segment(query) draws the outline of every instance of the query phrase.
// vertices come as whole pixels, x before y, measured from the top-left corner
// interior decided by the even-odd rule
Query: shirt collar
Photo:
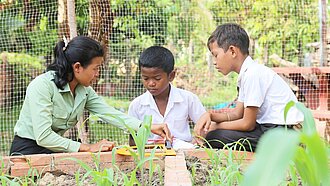
[[[178,102],[182,102],[184,100],[180,93],[179,92],[178,88],[175,87],[170,84],[171,88],[168,101],[169,103],[171,102],[175,103]],[[141,100],[141,104],[144,105],[151,105],[152,102],[154,102],[154,99],[152,95],[149,91],[146,91],[142,96]]]
[[[59,92],[62,93],[66,92],[70,92],[69,82],[68,84],[67,82],[66,86],[65,84],[63,88],[65,89],[61,90],[63,89],[59,89]]]
[[[244,61],[241,67],[237,81],[239,86],[240,84],[240,82],[242,77],[249,67],[250,66],[255,62],[253,60],[249,55]]]

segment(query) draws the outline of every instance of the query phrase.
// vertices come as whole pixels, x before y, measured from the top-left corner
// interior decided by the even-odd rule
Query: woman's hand
[[[97,152],[102,151],[102,152],[106,151],[110,151],[114,148],[115,144],[114,142],[111,142],[105,139],[102,140],[97,143],[93,144],[81,144],[79,150],[79,152]]]
[[[165,139],[165,137],[167,141],[168,139],[172,144],[172,137],[170,132],[167,126],[167,124],[152,124],[151,127],[151,132],[160,136]]]

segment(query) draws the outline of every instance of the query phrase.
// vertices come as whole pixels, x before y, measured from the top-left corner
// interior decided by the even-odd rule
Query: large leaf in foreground
[[[250,186],[251,185],[258,186],[262,186],[266,185],[270,186],[272,185],[277,186],[283,179],[290,162],[291,162],[294,157],[297,147],[299,143],[299,133],[290,130],[278,129],[272,129],[264,134],[261,138],[258,147],[256,154],[255,160],[247,169],[242,185]]]

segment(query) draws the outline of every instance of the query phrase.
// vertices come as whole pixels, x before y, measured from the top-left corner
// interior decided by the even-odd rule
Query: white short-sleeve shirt
[[[176,138],[188,142],[192,140],[192,137],[189,126],[189,121],[192,120],[195,124],[202,114],[206,112],[206,111],[198,97],[196,95],[189,91],[177,88],[170,84],[171,88],[168,101],[168,102],[164,116],[161,115],[153,97],[148,90],[143,94],[133,100],[130,105],[128,110],[128,114],[141,120],[143,120],[145,115],[152,115],[152,123],[167,123],[169,129],[172,135]],[[154,135],[150,138],[156,139],[160,137],[157,135]]]
[[[297,98],[296,97],[286,82],[276,73],[271,69],[267,67],[252,60],[252,59],[249,55],[245,60],[242,66],[239,74],[238,79],[239,94],[238,101],[244,103],[244,107],[252,106],[259,107],[259,111],[257,115],[257,123],[262,124],[268,123],[269,124],[295,124],[303,121],[303,115],[297,108],[293,107],[288,111],[286,122],[285,123],[284,116],[284,110],[287,103],[292,100],[292,101],[297,102]]]

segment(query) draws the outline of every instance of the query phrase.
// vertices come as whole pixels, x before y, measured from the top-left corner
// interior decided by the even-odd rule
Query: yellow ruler
[[[171,148],[169,149],[165,147],[165,144],[153,144],[151,145],[146,145],[145,148],[145,156],[150,156],[153,149],[155,149],[155,156],[175,156],[176,154],[176,152]],[[125,147],[117,149],[117,154],[130,156],[133,153],[137,153],[137,147],[135,146],[125,146]]]

